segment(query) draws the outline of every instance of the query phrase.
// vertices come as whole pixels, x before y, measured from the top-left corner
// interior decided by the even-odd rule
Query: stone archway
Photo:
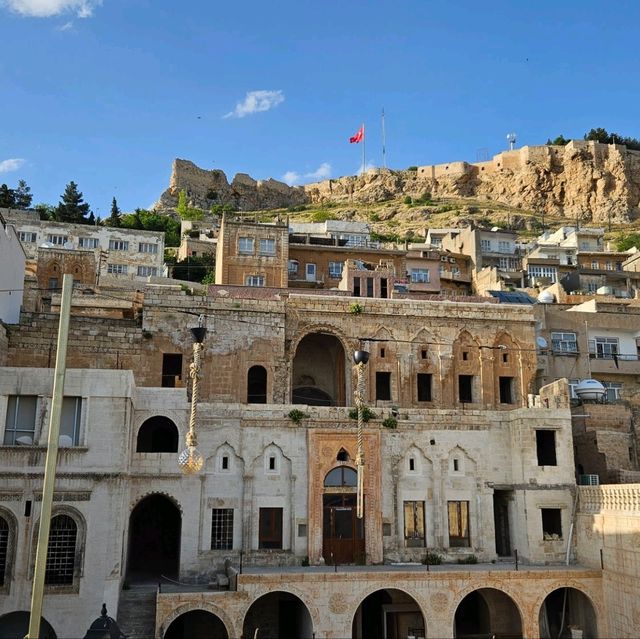
[[[522,621],[521,613],[513,599],[503,591],[492,588],[482,588],[469,592],[460,602],[455,611],[453,630],[455,639],[472,638],[486,636],[517,638],[523,636]]]
[[[163,416],[154,416],[144,421],[138,431],[136,443],[136,452],[166,453],[174,453],[178,452],[179,436],[178,428],[175,423],[167,417]]]
[[[21,638],[26,636],[28,632],[30,615],[29,611],[15,611],[0,616],[0,637],[7,638]],[[57,639],[57,636],[52,626],[42,616],[40,627],[39,639]]]
[[[254,601],[246,612],[243,624],[243,639],[252,639],[257,636],[261,639],[310,639],[314,636],[312,616],[308,608],[302,600],[294,594],[283,591],[274,591],[260,597]]]
[[[539,614],[539,635],[542,639],[559,638],[564,639],[572,636],[569,627],[581,630],[583,639],[597,639],[598,635],[596,610],[590,599],[580,590],[571,587],[557,588],[546,596],[541,606]]]
[[[346,406],[346,360],[345,351],[341,341],[336,336],[325,333],[311,333],[303,337],[298,344],[293,362],[292,389],[292,403],[322,406]]]
[[[137,503],[129,517],[129,532],[127,578],[132,582],[157,581],[162,576],[177,579],[179,572],[179,566],[181,531],[181,514],[179,508],[169,497],[157,493],[146,496]]]
[[[170,623],[164,635],[164,639],[230,639],[224,623],[218,616],[209,611],[197,609],[182,613]]]
[[[424,639],[426,635],[426,620],[419,605],[412,596],[398,589],[389,588],[377,590],[367,596],[358,607],[354,616],[352,624],[352,639],[403,639],[411,635],[417,639]]]

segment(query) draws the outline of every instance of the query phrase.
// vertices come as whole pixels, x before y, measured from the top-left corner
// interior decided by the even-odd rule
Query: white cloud
[[[44,18],[58,15],[69,12],[74,12],[78,18],[86,18],[91,17],[95,8],[102,4],[102,0],[0,0],[0,4],[21,15],[27,17],[33,17]]]
[[[19,158],[13,158],[0,161],[0,173],[15,171],[21,168],[25,164],[26,160]]]
[[[302,174],[295,171],[288,171],[283,175],[282,180],[291,186],[298,184],[305,180],[323,180],[329,178],[331,175],[332,168],[330,163],[324,162],[314,171]]]
[[[72,21],[69,21],[58,27],[58,31],[62,31],[61,32],[73,30],[73,26],[74,26]]]
[[[281,90],[260,90],[256,91],[251,91],[247,93],[243,101],[237,103],[235,109],[222,117],[226,118],[242,118],[248,115],[260,112],[264,112],[276,107],[285,100],[285,96]]]

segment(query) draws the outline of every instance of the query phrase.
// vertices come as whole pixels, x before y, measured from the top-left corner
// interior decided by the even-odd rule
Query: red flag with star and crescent
[[[355,134],[349,138],[349,143],[359,143],[363,140],[364,136],[364,123]]]

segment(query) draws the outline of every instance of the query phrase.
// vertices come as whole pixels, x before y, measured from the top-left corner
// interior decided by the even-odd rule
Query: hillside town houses
[[[0,210],[0,637],[9,637],[28,620],[52,394],[63,276],[74,278],[56,483],[46,568],[42,637],[83,637],[104,602],[125,636],[162,638],[311,637],[341,638],[478,637],[635,637],[640,620],[640,252],[609,250],[603,229],[562,227],[523,244],[514,230],[471,228],[425,229],[423,242],[387,244],[373,238],[368,223],[348,221],[299,223],[282,216],[269,222],[237,214],[184,223],[178,260],[211,255],[210,284],[175,280],[166,266],[163,233],[40,221],[32,211]],[[196,446],[202,458],[195,473],[183,474],[177,455]]]

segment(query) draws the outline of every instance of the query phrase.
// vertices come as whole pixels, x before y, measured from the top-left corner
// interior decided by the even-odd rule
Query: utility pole
[[[52,507],[59,442],[59,435],[65,380],[67,347],[73,283],[73,276],[65,273],[63,280],[55,369],[47,450],[36,553],[28,634],[24,639],[38,639],[40,635],[45,577]]]

